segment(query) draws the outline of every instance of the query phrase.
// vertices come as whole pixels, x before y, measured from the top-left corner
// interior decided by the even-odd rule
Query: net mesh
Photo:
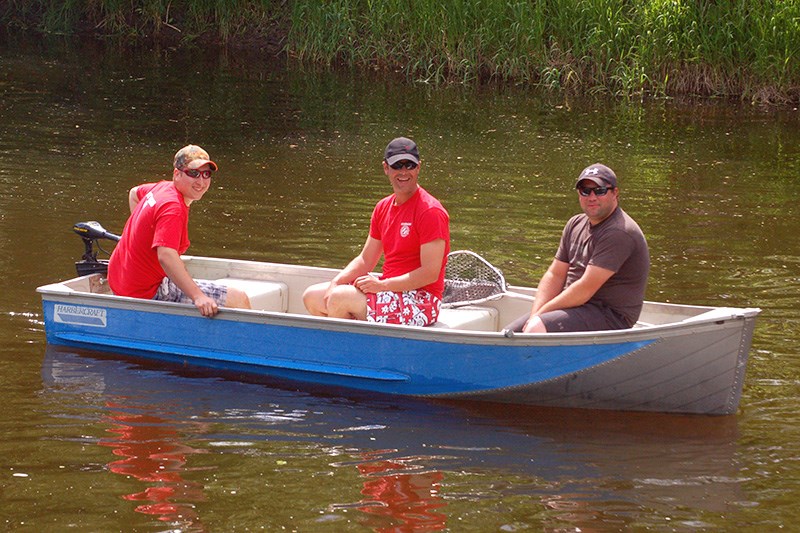
[[[506,293],[507,285],[502,272],[480,256],[470,251],[462,250],[451,252],[448,256],[445,274],[445,285],[443,297],[443,304],[450,306],[459,303],[463,304],[488,299]]]

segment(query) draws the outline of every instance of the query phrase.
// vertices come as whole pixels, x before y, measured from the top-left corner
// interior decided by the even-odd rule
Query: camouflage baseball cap
[[[205,150],[198,146],[194,145],[187,145],[181,149],[175,154],[174,161],[174,168],[181,170],[198,168],[208,163],[212,170],[217,171],[218,167],[217,164],[210,160],[210,156]]]

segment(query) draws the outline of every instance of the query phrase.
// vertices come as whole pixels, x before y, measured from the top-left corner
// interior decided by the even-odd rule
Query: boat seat
[[[234,278],[220,278],[215,282],[231,287],[242,290],[249,297],[252,309],[258,310],[278,312],[287,312],[288,308],[288,286],[283,282]]]
[[[495,308],[479,307],[472,307],[471,306],[456,308],[445,308],[441,309],[437,322],[430,326],[431,328],[483,331],[498,331],[498,312]]]

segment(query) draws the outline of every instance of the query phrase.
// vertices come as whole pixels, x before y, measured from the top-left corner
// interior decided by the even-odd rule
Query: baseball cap
[[[419,154],[417,146],[413,140],[403,137],[399,137],[391,141],[387,146],[385,150],[384,158],[387,164],[391,165],[399,161],[406,160],[419,164]]]
[[[608,186],[616,188],[617,186],[617,179],[613,170],[602,164],[596,163],[585,168],[581,173],[575,184],[576,189],[582,180],[589,180],[600,186]]]
[[[195,169],[208,163],[214,172],[218,170],[217,164],[210,160],[210,156],[205,150],[198,146],[194,145],[187,145],[179,150],[175,155],[174,160],[174,167],[180,170],[189,169]]]

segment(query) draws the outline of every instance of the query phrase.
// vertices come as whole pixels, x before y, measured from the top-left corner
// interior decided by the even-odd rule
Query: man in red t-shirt
[[[204,317],[216,315],[219,306],[251,308],[247,294],[239,290],[203,280],[193,280],[180,257],[189,248],[188,225],[189,208],[192,202],[201,199],[210,186],[211,174],[219,168],[210,158],[207,152],[198,146],[188,145],[177,152],[174,158],[173,180],[147,183],[132,188],[129,192],[129,203],[131,215],[126,224],[121,239],[110,257],[108,277],[110,287],[116,295],[183,303],[193,303]]]
[[[384,153],[383,169],[392,186],[394,193],[378,202],[373,211],[367,240],[360,254],[329,282],[312,285],[305,292],[303,298],[307,309],[312,315],[365,320],[373,322],[426,326],[435,322],[439,313],[444,285],[445,267],[449,250],[449,215],[440,202],[418,184],[420,163],[417,145],[411,139],[400,137],[390,142]],[[383,274],[378,277],[370,274],[384,255]]]

